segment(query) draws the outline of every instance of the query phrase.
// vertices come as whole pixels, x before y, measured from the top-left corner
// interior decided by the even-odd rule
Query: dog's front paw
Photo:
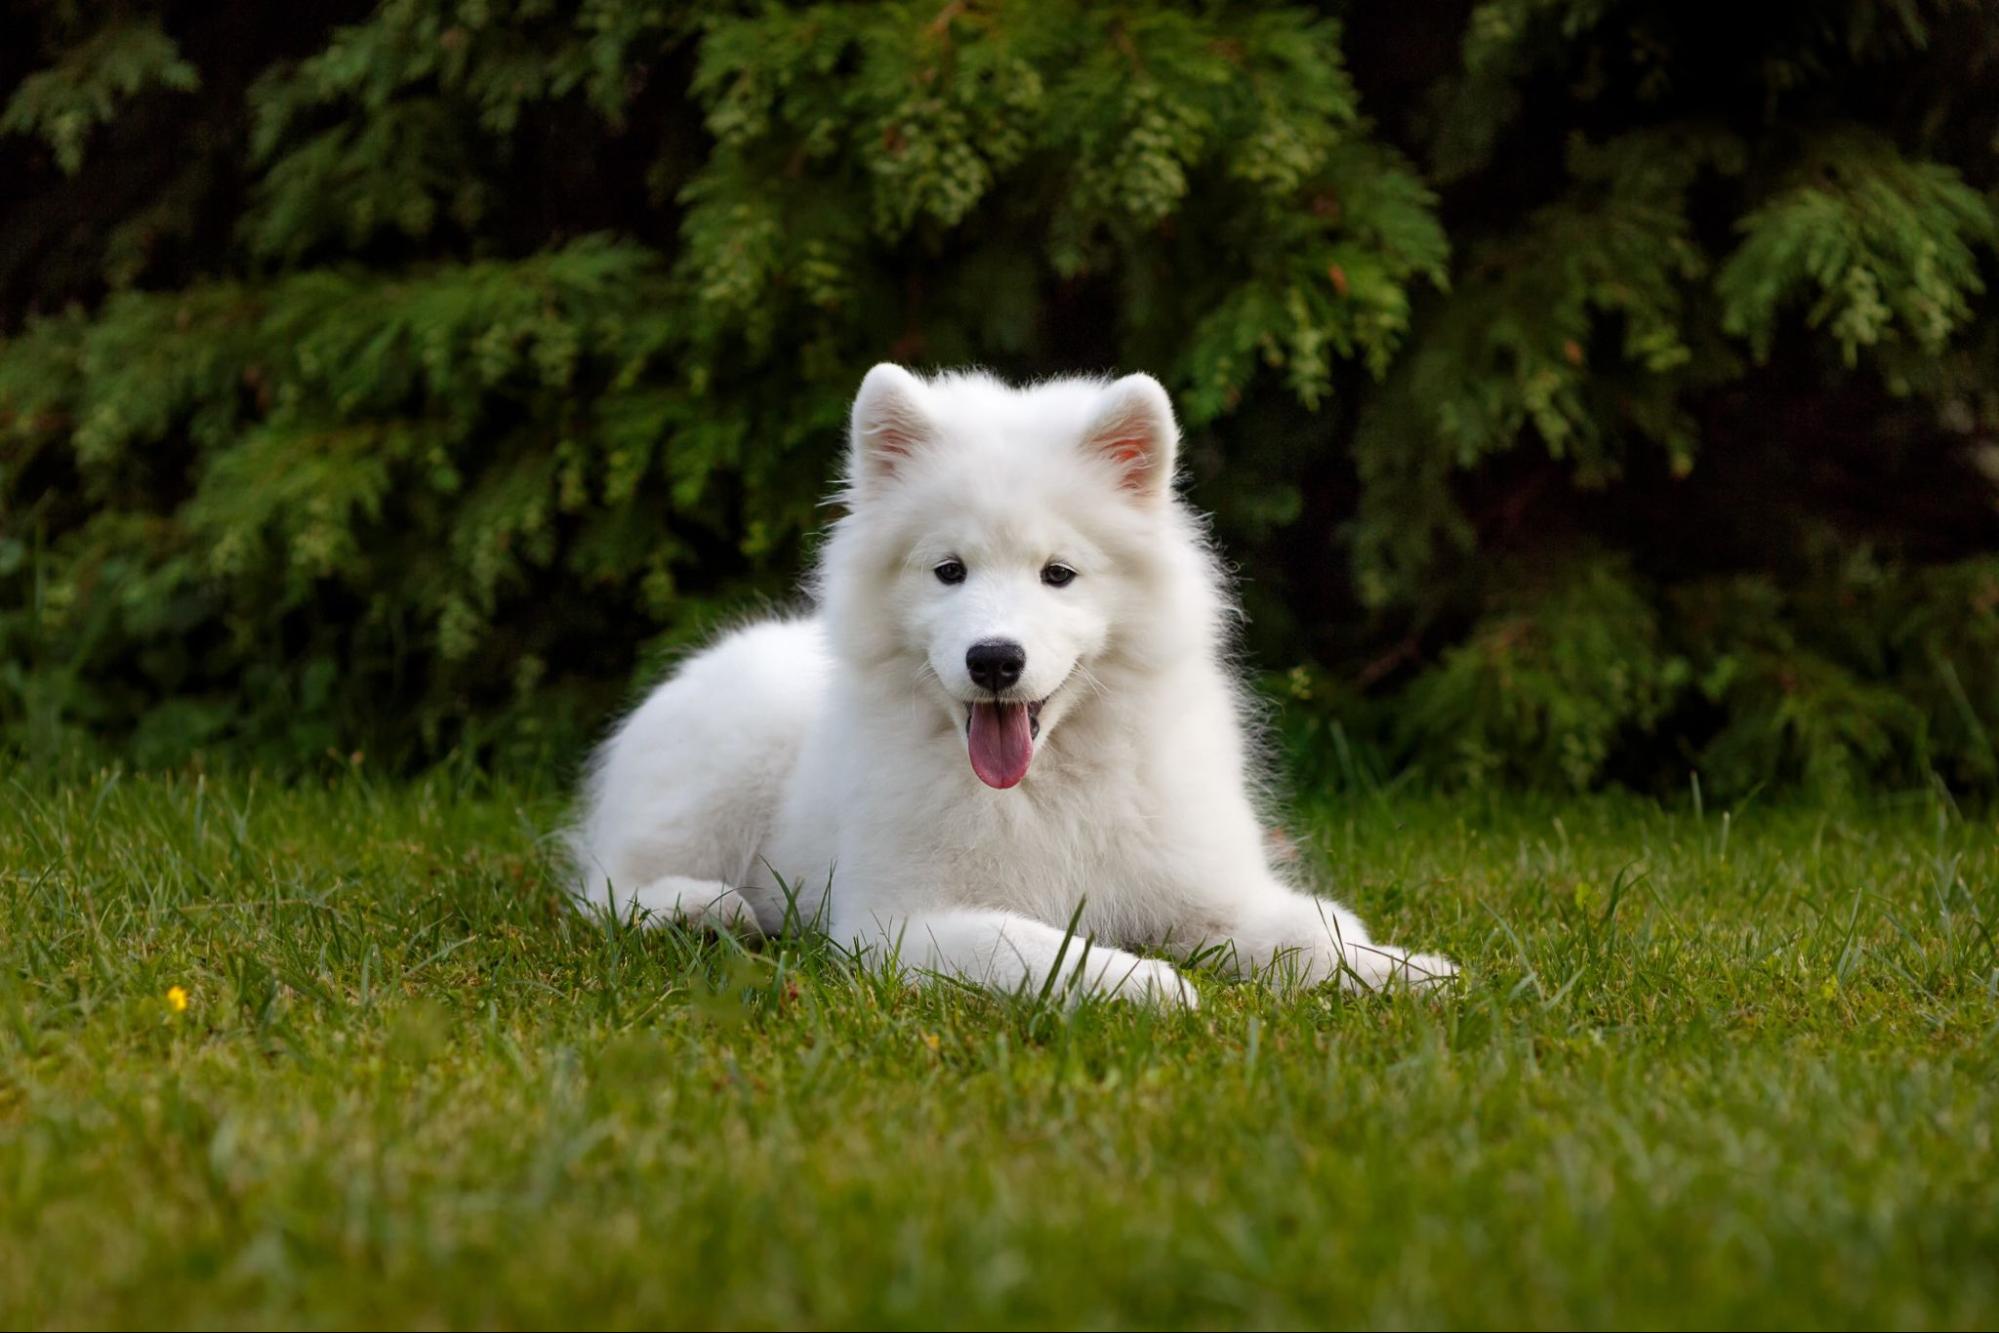
[[[1152,959],[1138,959],[1118,965],[1100,978],[1104,991],[1115,998],[1148,1004],[1163,1009],[1199,1009],[1198,994],[1190,981],[1168,962]]]
[[[1389,946],[1369,944],[1346,946],[1347,969],[1341,980],[1347,988],[1375,991],[1397,989],[1426,990],[1442,986],[1457,975],[1458,967],[1443,955],[1414,953]]]

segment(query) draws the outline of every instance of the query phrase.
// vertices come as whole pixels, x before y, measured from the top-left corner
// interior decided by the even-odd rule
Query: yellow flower
[[[165,998],[171,1010],[176,1014],[185,1012],[189,1005],[189,999],[187,991],[179,985],[174,985],[167,990]]]

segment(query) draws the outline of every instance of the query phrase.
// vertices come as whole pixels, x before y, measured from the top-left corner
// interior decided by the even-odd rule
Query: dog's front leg
[[[1257,975],[1282,988],[1314,985],[1336,977],[1347,990],[1375,990],[1399,986],[1423,987],[1441,983],[1457,973],[1456,965],[1440,955],[1420,954],[1373,942],[1357,916],[1333,901],[1305,894],[1275,882],[1242,896],[1233,909],[1234,926],[1220,954],[1221,961],[1243,976]]]
[[[879,949],[919,974],[950,975],[1000,992],[1055,995],[1067,1000],[1085,994],[1138,1001],[1170,1008],[1198,1006],[1196,991],[1172,965],[1101,945],[1027,917],[995,910],[950,909],[873,922],[858,935],[864,948]]]

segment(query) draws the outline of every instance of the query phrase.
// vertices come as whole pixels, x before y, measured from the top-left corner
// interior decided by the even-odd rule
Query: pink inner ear
[[[885,474],[893,475],[896,464],[911,453],[917,442],[916,433],[899,424],[885,423],[870,430],[867,437],[869,458],[873,465]]]
[[[1125,489],[1140,490],[1144,488],[1149,467],[1150,443],[1148,436],[1140,435],[1099,437],[1098,446],[1106,456],[1119,466],[1123,473],[1121,484]]]

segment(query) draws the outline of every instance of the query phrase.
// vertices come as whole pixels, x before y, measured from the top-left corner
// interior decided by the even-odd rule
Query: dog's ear
[[[865,494],[889,479],[914,451],[930,441],[934,428],[926,409],[924,384],[900,365],[884,362],[875,366],[864,378],[852,408],[850,436],[850,486],[855,495]]]
[[[1117,470],[1121,486],[1143,500],[1161,501],[1170,493],[1179,436],[1169,396],[1159,382],[1144,373],[1125,376],[1106,388],[1083,442],[1084,450],[1111,463]]]

